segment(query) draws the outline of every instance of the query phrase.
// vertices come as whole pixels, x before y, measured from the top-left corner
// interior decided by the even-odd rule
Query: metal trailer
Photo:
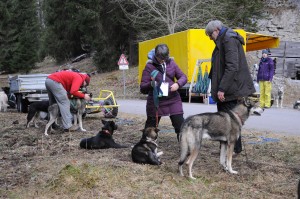
[[[24,113],[28,112],[28,105],[33,102],[38,101],[48,100],[48,96],[47,91],[45,85],[45,81],[47,77],[50,74],[31,74],[27,75],[23,75],[9,76],[10,93],[15,95],[17,110]]]

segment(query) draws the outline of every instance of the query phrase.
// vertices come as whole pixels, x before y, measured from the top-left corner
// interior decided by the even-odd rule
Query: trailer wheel
[[[115,118],[117,116],[118,112],[118,107],[113,107],[111,108],[105,108],[104,111],[104,117],[107,118]],[[115,104],[113,102],[113,98],[111,97],[109,98],[104,101],[104,105],[111,105]]]
[[[20,112],[24,113],[28,113],[28,107],[29,103],[28,100],[24,99],[22,99],[22,94],[19,94],[16,96],[17,100],[16,98],[17,104],[17,111]]]

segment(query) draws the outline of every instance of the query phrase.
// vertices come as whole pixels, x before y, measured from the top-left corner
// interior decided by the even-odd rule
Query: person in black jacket
[[[209,38],[215,42],[215,47],[212,54],[212,58],[211,62],[212,66],[209,76],[211,80],[211,95],[214,101],[217,102],[217,107],[218,111],[228,111],[237,105],[237,99],[241,97],[246,97],[250,95],[255,92],[255,90],[244,52],[243,46],[245,42],[243,37],[233,30],[229,28],[224,26],[221,21],[217,20],[213,20],[208,23],[205,30],[206,34]],[[242,150],[241,135],[236,143],[234,152],[239,154]]]

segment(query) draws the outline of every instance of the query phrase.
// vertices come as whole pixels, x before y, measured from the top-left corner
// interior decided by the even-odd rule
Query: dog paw
[[[190,176],[188,177],[192,180],[196,180],[196,178],[192,176]]]
[[[229,169],[229,173],[234,174],[238,174],[238,172],[231,169],[230,171]]]
[[[45,135],[45,136],[49,136],[46,132]]]
[[[162,151],[157,153],[157,157],[159,157],[164,154],[163,153]]]
[[[80,131],[85,132],[88,130],[81,128]]]

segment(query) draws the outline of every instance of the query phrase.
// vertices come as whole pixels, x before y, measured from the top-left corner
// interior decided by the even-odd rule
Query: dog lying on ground
[[[117,131],[117,126],[114,121],[108,121],[102,120],[102,124],[104,125],[101,130],[100,130],[96,136],[90,138],[86,138],[82,139],[80,143],[80,147],[84,149],[99,149],[118,148],[127,148],[127,146],[123,146],[119,144],[116,143],[113,138],[113,134],[116,129]]]
[[[38,101],[31,103],[29,106],[29,110],[27,116],[27,123],[26,127],[28,128],[32,122],[36,128],[40,128],[39,127],[37,124],[38,117],[39,119],[42,112],[47,114],[48,112],[49,105],[49,101]]]
[[[204,113],[188,117],[184,122],[181,129],[180,136],[180,146],[181,152],[179,164],[179,171],[181,176],[184,176],[182,169],[184,162],[188,165],[189,178],[195,179],[192,175],[192,167],[194,162],[198,155],[201,145],[203,138],[208,138],[214,141],[220,141],[221,145],[220,156],[220,163],[229,173],[233,174],[237,174],[239,172],[232,170],[232,157],[235,143],[241,134],[241,129],[244,123],[248,119],[251,109],[254,105],[254,103],[248,99],[244,98],[243,100],[239,100],[237,106],[230,111],[226,112]]]
[[[133,162],[142,164],[161,165],[162,163],[160,160],[160,156],[164,153],[162,152],[158,152],[158,146],[156,142],[158,135],[159,129],[153,127],[149,127],[143,130],[142,129],[143,134],[141,139],[133,148],[131,154]]]
[[[7,112],[7,107],[9,106],[8,103],[8,98],[4,91],[0,91],[0,111],[1,113],[3,109],[3,112]]]
[[[82,116],[84,114],[86,105],[86,101],[84,99],[72,98],[71,100],[70,98],[71,108],[71,112],[73,115],[74,125],[76,126],[78,122],[80,130],[85,132],[86,131],[83,127]],[[48,136],[48,132],[47,134],[49,128],[58,118],[60,114],[59,108],[57,104],[52,104],[54,105],[49,106],[48,111],[49,116],[49,120],[47,124],[46,125],[44,133],[47,137]],[[52,129],[51,127],[50,132]]]

